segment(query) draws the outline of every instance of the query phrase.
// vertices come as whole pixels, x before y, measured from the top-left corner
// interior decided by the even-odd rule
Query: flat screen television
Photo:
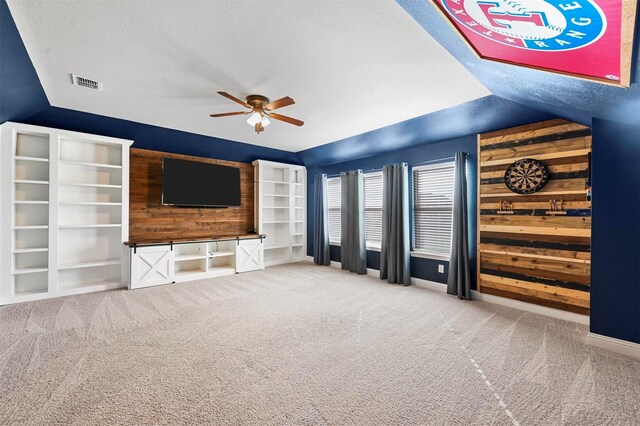
[[[240,168],[227,166],[169,158],[162,158],[162,205],[202,207],[235,207],[241,205]]]

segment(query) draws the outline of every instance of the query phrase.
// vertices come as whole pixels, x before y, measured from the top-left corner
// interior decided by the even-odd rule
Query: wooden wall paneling
[[[481,264],[480,249],[481,251],[480,242],[480,221],[481,209],[480,207],[482,202],[481,195],[481,174],[482,174],[480,157],[481,153],[481,143],[483,139],[482,135],[478,133],[477,138],[477,153],[476,151],[478,161],[477,170],[478,177],[476,198],[478,207],[477,208],[476,224],[477,228],[476,261],[476,281],[477,291],[482,292],[483,290],[483,286],[481,280]]]
[[[478,289],[482,292],[585,314],[589,312],[591,212],[591,203],[587,198],[589,179],[589,157],[591,150],[591,132],[588,127],[558,119],[478,135],[478,201]],[[522,195],[509,191],[503,181],[504,173],[510,164],[523,158],[533,158],[541,161],[549,168],[550,178],[546,186],[536,194]],[[563,200],[564,215],[548,215],[550,199]],[[499,214],[501,200],[512,202],[513,214]]]
[[[130,195],[129,242],[161,242],[206,239],[247,234],[248,230],[254,227],[254,169],[251,164],[182,155],[139,149],[130,149]],[[161,204],[162,170],[162,160],[165,157],[230,166],[240,168],[241,182],[241,206],[228,208],[200,208],[165,206]],[[206,183],[194,182],[194,185],[206,185]]]

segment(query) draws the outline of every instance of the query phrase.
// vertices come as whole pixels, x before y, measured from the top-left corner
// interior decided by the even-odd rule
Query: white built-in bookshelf
[[[129,149],[131,141],[8,122],[0,126],[0,186],[2,190],[0,221],[0,304],[11,303],[126,286],[128,271],[127,257],[123,244],[128,235]]]
[[[256,229],[259,234],[266,234],[264,249],[264,261],[266,266],[302,260],[306,257],[306,167],[261,160],[257,160],[253,162],[255,170],[255,213]]]

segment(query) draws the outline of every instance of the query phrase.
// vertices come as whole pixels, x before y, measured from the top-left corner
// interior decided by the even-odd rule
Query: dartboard
[[[549,175],[547,168],[539,161],[532,159],[524,159],[515,162],[509,166],[504,175],[504,180],[507,187],[512,191],[521,194],[529,194],[534,193],[542,189],[548,181]]]

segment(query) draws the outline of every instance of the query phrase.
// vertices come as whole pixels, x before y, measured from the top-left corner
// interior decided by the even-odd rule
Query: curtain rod
[[[368,173],[381,171],[384,169],[381,167],[379,168],[370,169],[366,170],[362,170],[363,173]],[[338,177],[342,174],[340,173],[335,173],[333,174],[327,174],[327,178],[331,178]],[[359,170],[361,169],[357,169],[355,170]]]
[[[455,156],[446,157],[430,160],[419,162],[409,164],[410,167],[412,167],[442,162],[455,160]],[[368,170],[364,170],[363,173],[367,173],[381,171],[384,169],[381,167],[380,168],[376,168]],[[333,174],[327,174],[327,178],[339,177],[341,173],[335,173]],[[470,154],[465,152],[466,155]]]
[[[419,162],[413,163],[409,165],[413,167],[418,166],[430,164],[438,163],[455,160],[455,156],[450,156],[452,157],[448,157],[430,160]]]

